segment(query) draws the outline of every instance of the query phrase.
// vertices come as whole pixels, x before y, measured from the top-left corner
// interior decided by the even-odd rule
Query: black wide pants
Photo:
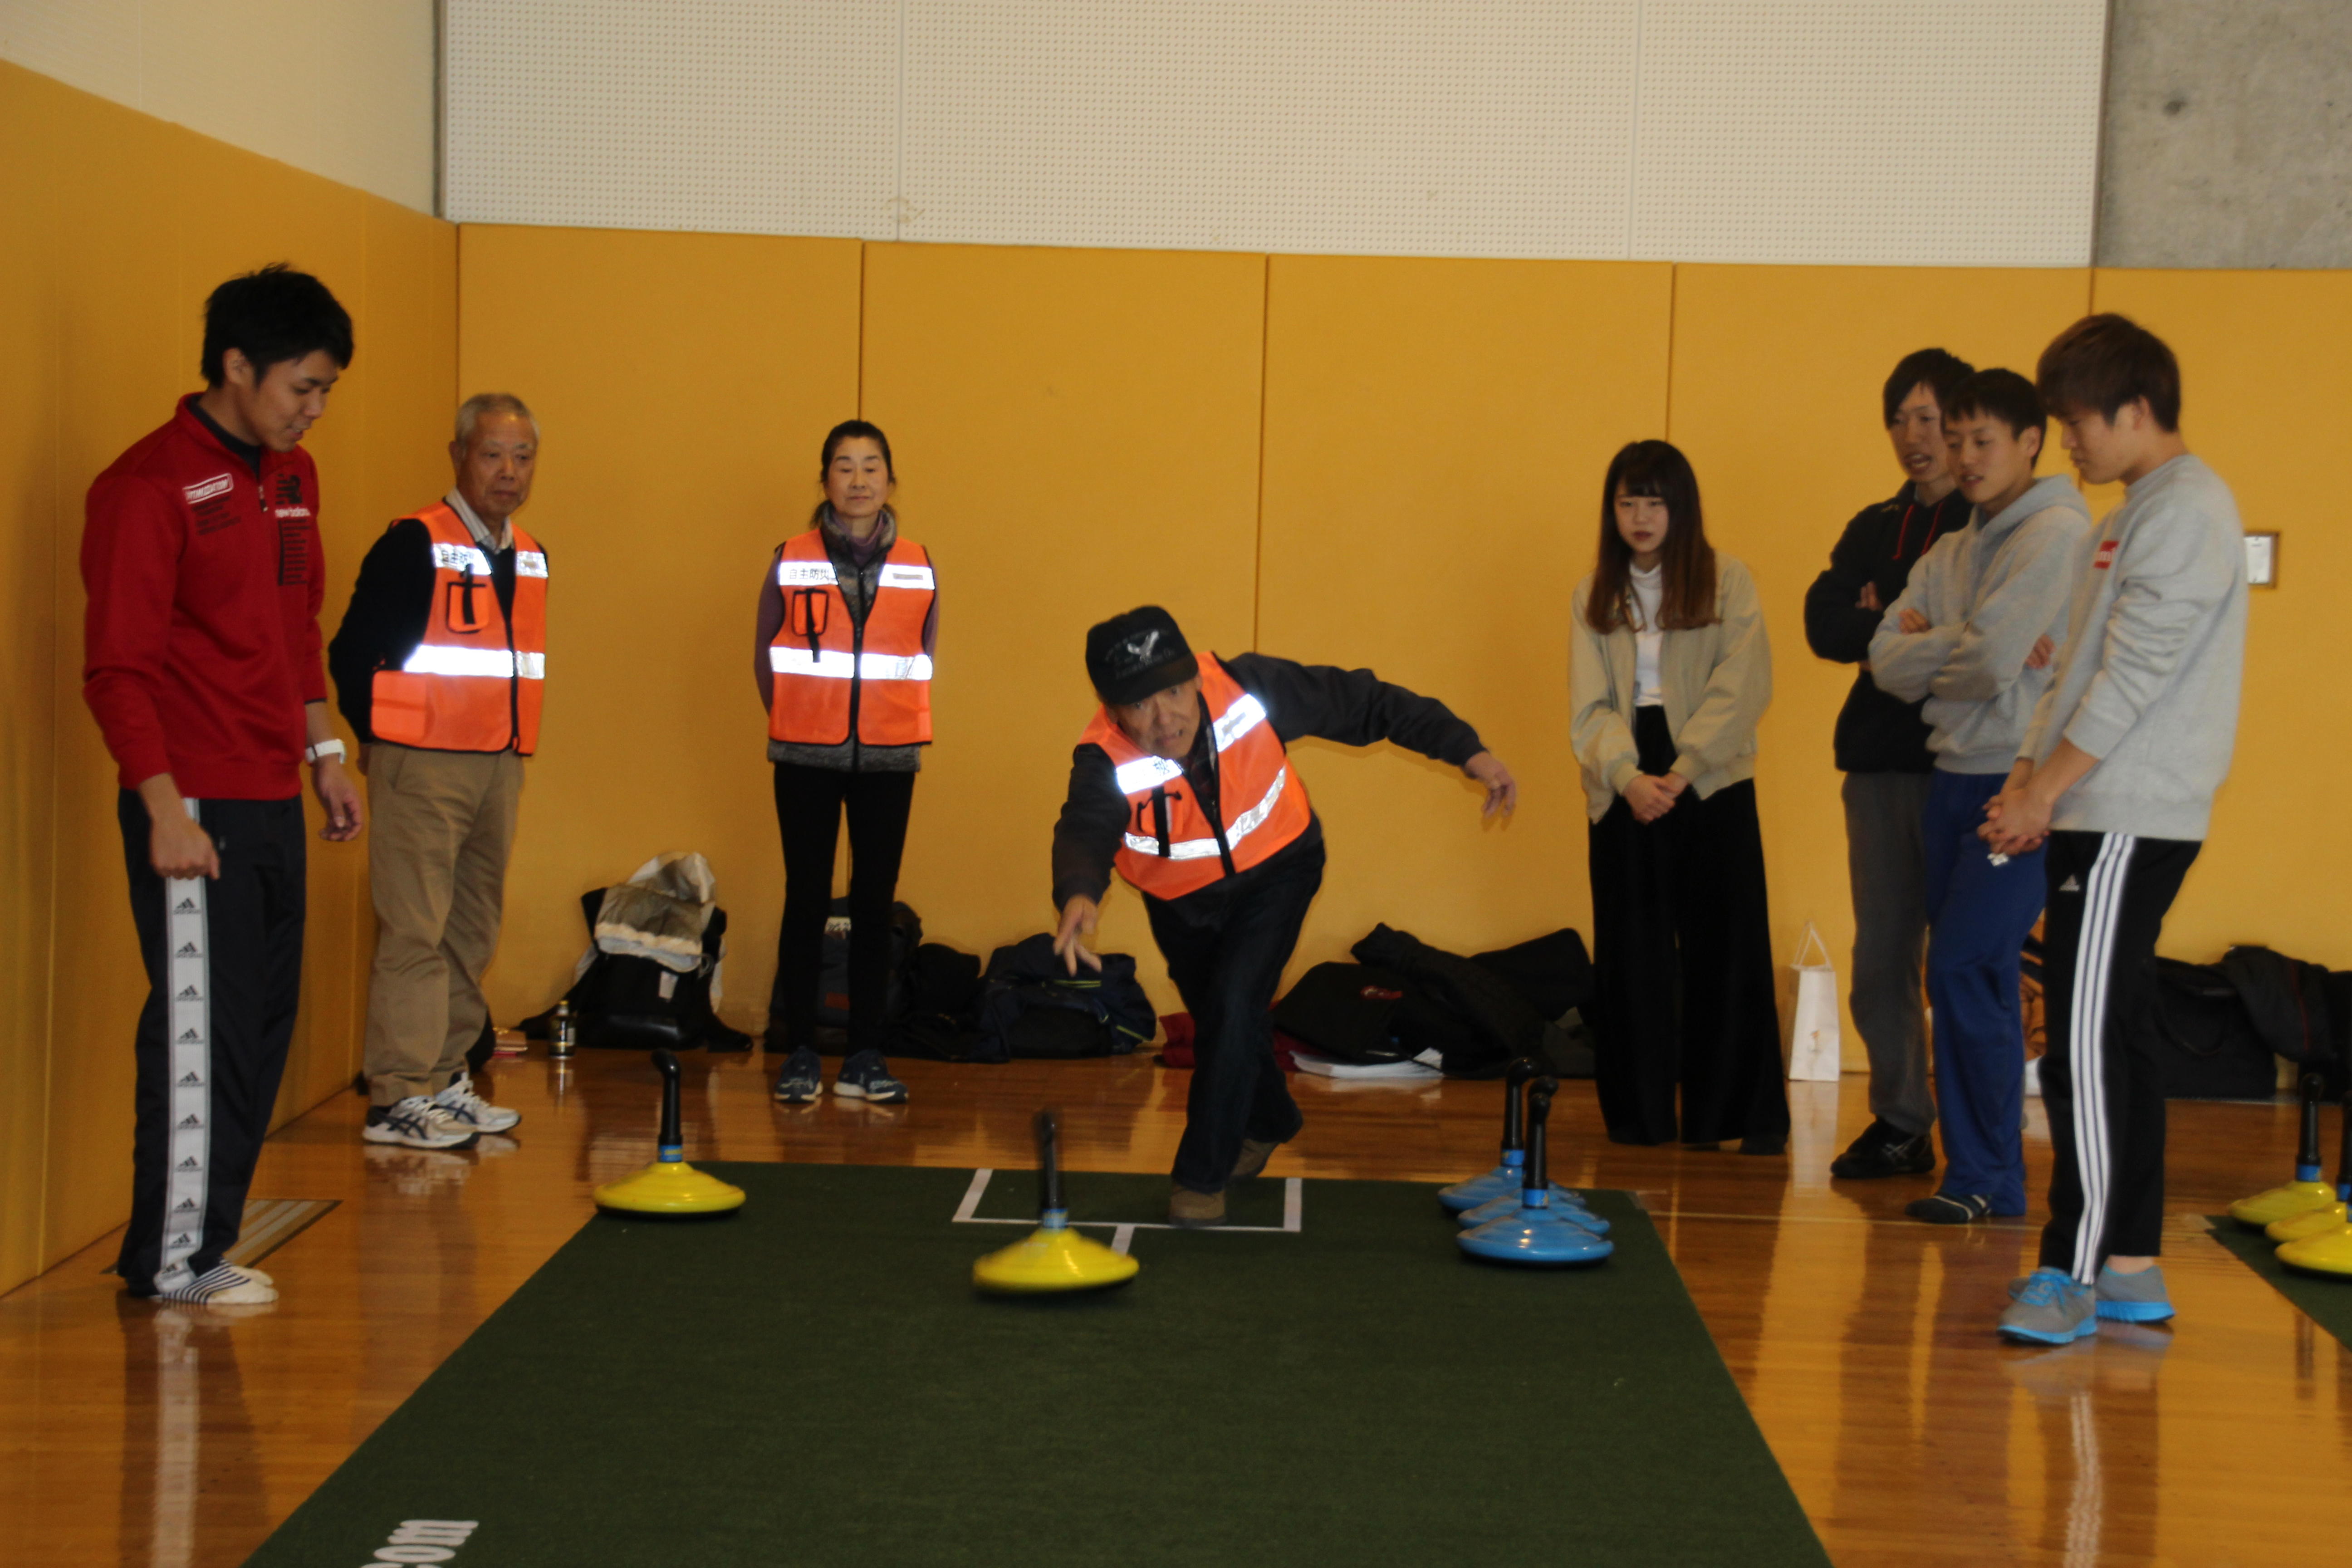
[[[301,800],[193,802],[220,858],[220,877],[164,879],[152,868],[149,813],[135,792],[122,791],[118,803],[134,921],[151,988],[137,1026],[132,1211],[117,1265],[133,1296],[150,1296],[190,1283],[214,1268],[238,1237],[247,1194],[277,1097],[299,1002],[306,895],[306,835]]]
[[[1308,845],[1292,847],[1256,867],[1171,900],[1145,899],[1150,927],[1181,998],[1194,1020],[1194,1065],[1188,1097],[1186,1123],[1171,1173],[1177,1184],[1198,1193],[1223,1191],[1246,1139],[1279,1144],[1297,1135],[1304,1121],[1275,1056],[1270,1007],[1324,872],[1326,853],[1319,836]]]
[[[2155,1257],[2161,1248],[2167,1110],[2155,1030],[2145,1026],[2156,984],[2156,948],[2162,922],[2201,846],[2198,842],[2143,838],[2124,833],[2053,832],[2044,860],[2048,891],[2043,946],[2046,1049],[2039,1078],[2053,1149],[2048,1220],[2042,1234],[2039,1263],[2091,1284],[2108,1256]]]
[[[777,762],[773,766],[773,793],[786,871],[786,898],[779,936],[777,979],[772,994],[768,1042],[771,1049],[814,1048],[825,923],[831,911],[835,863],[843,819],[846,814],[851,859],[848,889],[850,1051],[887,1050],[891,910],[901,864],[916,774],[911,772],[857,773]]]
[[[1703,800],[1688,788],[1663,818],[1643,826],[1622,797],[1589,831],[1596,971],[1596,1087],[1609,1137],[1626,1143],[1715,1142],[1738,1138],[1767,1150],[1784,1145],[1789,1128],[1770,944],[1765,867],[1753,784],[1741,781]],[[1638,709],[1634,727],[1642,772],[1662,775],[1671,768],[1676,750],[1661,709]]]

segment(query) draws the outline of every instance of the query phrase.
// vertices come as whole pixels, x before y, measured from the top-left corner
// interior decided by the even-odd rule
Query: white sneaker
[[[479,1134],[477,1127],[457,1121],[433,1098],[412,1095],[388,1107],[371,1107],[362,1136],[364,1142],[429,1150],[443,1150],[472,1147]]]
[[[519,1124],[522,1118],[520,1112],[491,1104],[472,1091],[469,1075],[462,1073],[433,1099],[432,1102],[460,1124],[470,1126],[481,1132],[499,1133],[509,1131]]]
[[[205,1274],[172,1289],[158,1292],[156,1300],[224,1306],[261,1305],[274,1302],[278,1299],[274,1285],[230,1264],[222,1263]]]

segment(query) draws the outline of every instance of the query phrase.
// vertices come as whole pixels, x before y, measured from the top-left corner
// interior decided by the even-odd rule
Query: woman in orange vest
[[[1325,867],[1322,830],[1286,749],[1287,741],[1313,735],[1360,747],[1387,740],[1457,767],[1483,786],[1486,813],[1509,810],[1516,783],[1471,727],[1439,703],[1358,670],[1306,666],[1260,654],[1196,657],[1166,610],[1147,605],[1097,625],[1087,634],[1087,668],[1102,704],[1078,743],[1053,847],[1054,898],[1060,913],[1055,948],[1074,974],[1079,963],[1101,966],[1086,946],[1113,869],[1142,893],[1153,934],[1196,1027],[1187,1123],[1173,1163],[1171,1221],[1187,1228],[1223,1224],[1227,1185],[1259,1174],[1276,1147],[1297,1134],[1303,1120],[1275,1059],[1269,1008]]]
[[[845,811],[850,837],[849,1052],[833,1083],[836,1095],[880,1103],[903,1102],[907,1087],[889,1074],[884,1054],[892,906],[921,750],[931,741],[929,690],[937,627],[937,587],[929,553],[900,534],[890,501],[896,477],[888,441],[878,426],[854,419],[835,426],[823,444],[821,476],[824,492],[806,531],[781,544],[771,562],[759,603],[755,673],[769,727],[774,796],[786,868],[786,893],[766,1047],[786,1056],[773,1091],[778,1101],[803,1104],[823,1092],[815,1036],[824,930],[830,910],[835,848]]]
[[[1596,982],[1596,1089],[1610,1138],[1616,1142],[1708,1147],[1737,1138],[1745,1154],[1781,1154],[1790,1124],[1781,1073],[1764,862],[1754,784],[1757,726],[1771,698],[1770,653],[1757,590],[1746,566],[1707,543],[1695,474],[1678,448],[1654,439],[1629,444],[1613,458],[1603,485],[1596,567],[1572,593],[1571,737],[1587,792]]]

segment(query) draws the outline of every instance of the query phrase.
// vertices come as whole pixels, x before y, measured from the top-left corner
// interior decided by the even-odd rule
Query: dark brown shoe
[[[1274,1142],[1244,1139],[1237,1161],[1229,1176],[1229,1182],[1237,1182],[1254,1178],[1262,1173],[1278,1144]]]
[[[1209,1228],[1223,1225],[1227,1216],[1223,1193],[1202,1194],[1178,1184],[1172,1188],[1169,1215],[1171,1223],[1180,1228]]]

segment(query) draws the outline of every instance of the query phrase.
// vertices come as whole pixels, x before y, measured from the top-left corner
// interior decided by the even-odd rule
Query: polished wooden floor
[[[1954,1231],[1907,1223],[1899,1211],[1926,1182],[1829,1184],[1827,1162],[1867,1120],[1864,1079],[1791,1087],[1797,1127],[1788,1160],[1612,1146],[1601,1140],[1589,1084],[1570,1086],[1556,1115],[1555,1174],[1574,1184],[1633,1189],[1655,1217],[1761,1429],[1838,1564],[2325,1564],[2352,1555],[2352,1355],[2214,1243],[2196,1216],[2277,1177],[2293,1144],[2287,1107],[2176,1104],[2166,1265],[2180,1320],[2041,1353],[2003,1347],[1988,1330],[2034,1234],[2024,1222]],[[109,1276],[110,1238],[0,1301],[0,1557],[16,1565],[231,1566],[243,1557],[591,1214],[588,1187],[650,1159],[656,1087],[644,1058],[589,1053],[564,1073],[536,1058],[495,1069],[491,1092],[527,1114],[515,1138],[464,1153],[417,1153],[360,1144],[361,1101],[339,1097],[286,1129],[267,1148],[254,1195],[342,1202],[268,1260],[284,1300],[241,1315],[127,1301]],[[1072,1169],[1165,1170],[1181,1124],[1184,1078],[1139,1059],[989,1068],[905,1062],[911,1105],[774,1107],[758,1055],[688,1060],[688,1142],[696,1157],[967,1166],[1024,1163],[1029,1112],[1044,1102],[1062,1107]],[[1496,1085],[1343,1088],[1300,1078],[1308,1129],[1271,1166],[1274,1174],[1450,1181],[1491,1163]],[[771,1335],[774,1323],[703,1323],[677,1304],[694,1332]],[[2038,1130],[2028,1148],[2038,1189],[2048,1144]]]

